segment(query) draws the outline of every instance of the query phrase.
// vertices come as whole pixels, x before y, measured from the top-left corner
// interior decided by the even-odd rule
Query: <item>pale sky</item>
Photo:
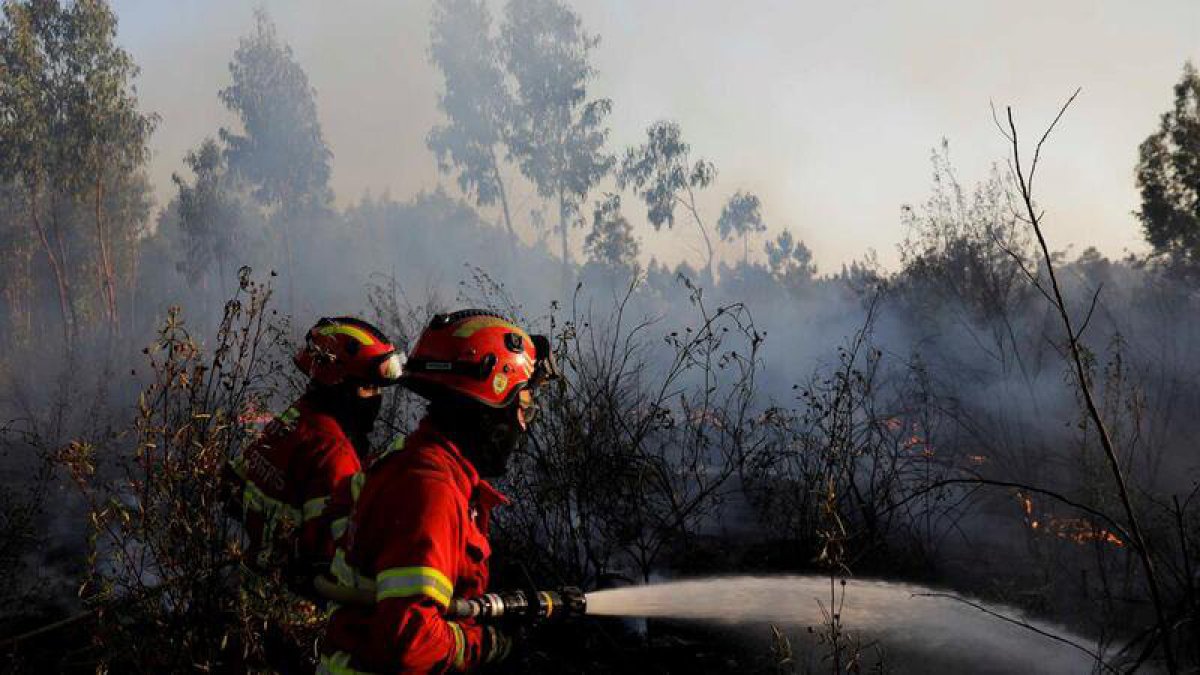
[[[874,248],[886,267],[895,269],[901,204],[923,202],[931,187],[930,150],[946,136],[960,178],[973,185],[1008,149],[992,122],[989,102],[1014,105],[1024,135],[1035,136],[1077,86],[1084,90],[1044,152],[1038,189],[1054,248],[1095,246],[1109,255],[1145,250],[1134,216],[1138,200],[1133,178],[1137,147],[1169,107],[1185,59],[1200,61],[1200,0],[1060,0],[845,2],[689,0],[575,0],[587,30],[603,38],[593,57],[599,73],[592,91],[613,100],[611,147],[615,152],[640,141],[648,124],[659,119],[677,120],[694,152],[715,162],[719,173],[702,206],[714,226],[723,200],[740,188],[760,195],[771,234],[786,226],[812,248],[821,271],[830,271]],[[441,78],[426,61],[430,0],[273,0],[265,5],[317,89],[320,117],[334,157],[333,185],[340,203],[354,202],[366,191],[402,198],[440,184],[455,193],[453,179],[439,176],[423,139],[440,117],[435,105]],[[151,169],[161,205],[172,195],[171,172],[181,170],[184,153],[229,120],[215,94],[228,82],[227,64],[240,36],[252,30],[254,4],[224,0],[115,0],[121,42],[143,68],[138,87],[144,108],[161,114]],[[673,262],[687,254],[698,260],[701,241],[687,221],[671,236],[638,227],[645,253]],[[516,184],[517,216],[524,220],[535,199],[528,184]],[[626,213],[641,226],[637,201],[627,194]],[[740,256],[741,243],[725,248],[728,256]]]

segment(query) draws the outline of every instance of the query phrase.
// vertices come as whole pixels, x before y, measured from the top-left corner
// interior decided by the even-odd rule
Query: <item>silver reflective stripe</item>
[[[432,598],[443,607],[449,606],[453,593],[453,586],[442,572],[432,567],[414,566],[383,570],[376,577],[376,600],[380,601],[390,598],[425,596]]]

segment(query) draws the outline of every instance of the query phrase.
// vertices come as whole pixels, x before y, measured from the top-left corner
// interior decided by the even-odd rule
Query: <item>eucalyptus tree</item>
[[[133,81],[139,71],[131,56],[116,44],[116,15],[103,0],[80,0],[69,4],[51,0],[5,2],[0,31],[0,174],[24,204],[25,214],[49,266],[61,314],[65,342],[70,349],[82,318],[102,314],[114,334],[119,326],[117,285],[122,273],[132,282],[138,240],[149,211],[149,187],[144,175],[149,139],[158,118],[140,111]],[[95,313],[87,303],[88,273],[93,272],[101,311]],[[87,219],[94,234],[86,235]]]
[[[647,130],[647,138],[643,144],[626,150],[617,175],[620,188],[632,187],[646,205],[648,219],[656,230],[665,226],[672,229],[676,220],[676,207],[681,206],[690,216],[703,238],[707,253],[705,270],[710,284],[714,277],[714,249],[711,236],[697,206],[696,193],[710,185],[716,177],[716,170],[712,163],[702,159],[690,161],[691,146],[683,140],[679,125],[671,120],[653,123]]]
[[[622,213],[620,196],[615,194],[606,194],[603,199],[597,202],[593,211],[592,230],[586,237],[584,248],[590,260],[605,267],[616,269],[633,269],[636,265],[640,247],[634,235],[632,226]]]
[[[797,291],[811,284],[817,272],[816,266],[813,262],[813,254],[803,241],[796,239],[789,229],[785,229],[772,241],[768,241],[764,247],[767,258],[768,268],[773,278],[788,290]]]
[[[143,182],[141,174],[149,157],[148,141],[158,121],[158,116],[141,112],[133,82],[140,70],[130,55],[116,44],[117,16],[104,0],[78,0],[62,9],[62,67],[65,72],[58,94],[67,122],[57,139],[64,164],[64,187],[86,203],[95,229],[98,286],[111,330],[116,334],[120,321],[117,296],[118,256],[133,254],[148,207],[142,200],[121,198],[129,189],[140,190]],[[131,270],[132,261],[123,266]]]
[[[427,145],[437,158],[439,170],[445,173],[457,172],[457,181],[461,190],[479,206],[491,206],[499,202],[507,231],[515,245],[516,239],[507,191],[501,172],[501,155],[505,150],[513,103],[492,30],[492,18],[483,0],[439,0],[434,7],[431,29],[430,59],[443,75],[445,86],[439,98],[439,107],[445,116],[445,123],[433,128],[427,138]]]
[[[279,39],[275,27],[263,10],[257,11],[254,31],[241,39],[229,65],[232,83],[218,93],[222,102],[241,122],[241,131],[222,127],[220,137],[224,144],[229,170],[247,182],[256,201],[265,208],[282,236],[285,251],[289,289],[293,289],[295,273],[291,233],[292,221],[327,209],[333,198],[329,184],[332,154],[326,145],[318,117],[314,90],[291,48]]]
[[[73,300],[72,277],[67,257],[64,232],[47,216],[54,189],[56,168],[53,124],[59,119],[52,66],[60,41],[61,21],[57,6],[30,2],[11,2],[3,4],[3,20],[0,24],[0,158],[0,175],[23,204],[23,212],[50,267],[60,311],[65,345],[71,345],[77,318]],[[21,232],[13,232],[13,243],[20,243]],[[16,271],[6,265],[6,273]]]
[[[766,228],[761,212],[761,201],[756,195],[738,190],[726,203],[718,220],[718,231],[723,241],[739,236],[743,240],[744,254],[744,262],[748,262],[749,240],[750,235],[764,232]]]
[[[610,99],[589,97],[588,88],[595,75],[589,56],[599,39],[584,32],[578,15],[559,0],[510,0],[506,7],[500,42],[501,58],[515,85],[508,150],[524,176],[534,183],[541,198],[553,200],[557,207],[564,280],[568,277],[570,259],[569,227],[582,223],[580,207],[591,190],[610,171],[615,161],[605,150],[608,133],[605,121],[612,108]]]
[[[1141,195],[1141,205],[1137,214],[1147,240],[1157,254],[1165,257],[1179,270],[1195,277],[1200,270],[1200,75],[1189,61],[1184,66],[1182,77],[1174,88],[1174,102],[1172,108],[1162,115],[1159,128],[1140,145],[1136,172],[1137,186]]]

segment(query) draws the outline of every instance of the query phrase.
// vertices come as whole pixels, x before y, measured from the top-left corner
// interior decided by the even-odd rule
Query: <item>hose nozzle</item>
[[[519,590],[490,593],[471,599],[454,598],[445,615],[451,619],[465,619],[472,618],[484,622],[493,622],[510,619],[532,623],[543,620],[556,620],[586,614],[586,595],[577,587],[565,587],[557,590],[523,591]]]

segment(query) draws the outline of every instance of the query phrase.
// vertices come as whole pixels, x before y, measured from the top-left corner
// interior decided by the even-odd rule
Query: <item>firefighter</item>
[[[321,318],[307,334],[305,342],[292,361],[310,379],[305,393],[267,426],[263,434],[230,463],[230,472],[236,476],[235,491],[249,543],[242,560],[253,572],[281,575],[292,591],[313,598],[312,579],[327,569],[335,548],[330,524],[344,514],[330,510],[330,496],[344,487],[361,468],[360,458],[368,454],[368,438],[381,407],[381,388],[397,383],[402,370],[403,356],[381,331],[364,321],[349,317]]]
[[[366,598],[338,606],[327,625],[320,672],[333,674],[467,671],[505,658],[512,640],[497,628],[468,621],[449,621],[443,616],[452,599],[479,597],[488,586],[490,548],[488,535],[491,510],[508,500],[485,479],[502,475],[509,457],[524,439],[535,413],[534,396],[539,383],[557,376],[546,337],[532,336],[500,315],[478,309],[434,316],[411,352],[400,384],[428,400],[426,414],[414,432],[374,462],[352,488],[354,508],[331,569],[343,596]]]

